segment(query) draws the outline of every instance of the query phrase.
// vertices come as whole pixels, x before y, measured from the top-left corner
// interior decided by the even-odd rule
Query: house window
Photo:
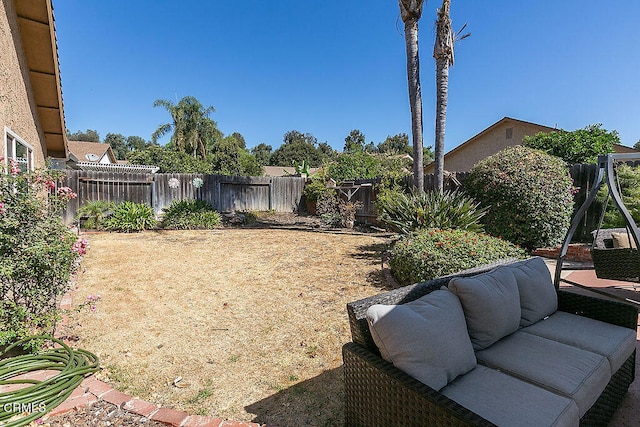
[[[512,139],[513,135],[513,128],[507,128],[506,131],[506,139]]]
[[[19,165],[22,172],[31,171],[34,169],[34,152],[33,147],[28,144],[5,126],[4,130],[5,150],[5,166],[9,165],[9,159],[14,159]]]

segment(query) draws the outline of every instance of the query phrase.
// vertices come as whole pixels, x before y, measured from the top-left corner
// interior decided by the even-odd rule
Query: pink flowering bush
[[[59,172],[48,170],[33,172],[22,172],[17,162],[10,161],[8,167],[4,168],[4,159],[0,159],[0,226],[0,347],[35,333],[53,333],[58,316],[57,301],[67,290],[71,275],[77,267],[80,256],[87,252],[88,243],[84,239],[79,240],[63,223],[58,213],[75,194],[67,187],[55,188],[60,176]]]

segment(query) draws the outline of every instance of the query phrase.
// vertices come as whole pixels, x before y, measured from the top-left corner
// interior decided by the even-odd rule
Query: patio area
[[[593,289],[592,291],[578,287],[562,282],[560,286],[565,289],[594,296],[608,298],[605,294],[609,294],[612,299],[621,300],[640,305],[640,285],[628,282],[601,279],[597,278],[594,269],[571,270],[568,268],[588,268],[593,266],[587,263],[582,264],[578,263],[565,263],[561,276],[562,278]],[[636,362],[636,379],[631,385],[627,394],[616,412],[609,425],[611,427],[636,426],[640,417],[640,381],[637,377],[640,370],[640,364],[637,357]],[[556,259],[545,259],[553,278],[556,266]],[[637,353],[640,353],[640,328],[638,332],[638,339],[636,343]]]

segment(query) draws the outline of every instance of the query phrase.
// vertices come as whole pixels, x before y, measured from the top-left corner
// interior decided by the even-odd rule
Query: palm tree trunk
[[[423,148],[423,125],[422,104],[420,80],[420,73],[418,49],[418,19],[411,18],[405,21],[405,36],[407,60],[407,74],[412,126],[413,156],[413,165],[414,187],[420,193],[424,192]]]
[[[436,61],[436,87],[437,91],[436,102],[435,141],[434,156],[435,156],[434,163],[435,168],[434,171],[435,177],[433,190],[442,194],[444,187],[444,147],[446,127],[446,117],[448,98],[449,58],[438,58]]]

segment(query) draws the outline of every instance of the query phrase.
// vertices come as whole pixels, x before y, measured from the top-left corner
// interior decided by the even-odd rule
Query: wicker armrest
[[[415,379],[354,342],[343,346],[344,371],[346,400],[345,409],[346,426],[424,426],[428,425],[449,426],[494,426],[490,422]]]
[[[568,312],[613,324],[635,330],[637,330],[638,322],[638,308],[630,304],[599,298],[562,290],[558,290],[558,310]]]

